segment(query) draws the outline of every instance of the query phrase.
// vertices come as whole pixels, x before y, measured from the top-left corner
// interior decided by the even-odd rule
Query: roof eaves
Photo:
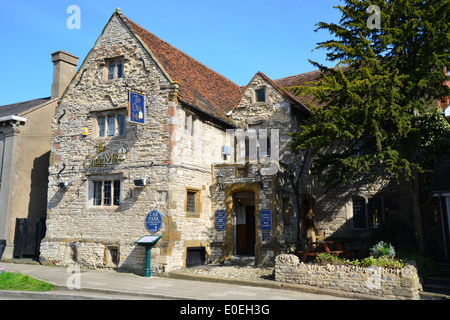
[[[193,109],[199,112],[204,114],[209,117],[210,117],[216,121],[220,122],[220,123],[232,128],[235,128],[235,124],[234,126],[232,123],[214,115],[202,109],[187,102],[180,99],[179,98],[179,102],[187,106],[188,107]]]
[[[0,117],[0,123],[3,122],[12,121],[16,121],[25,123],[27,120],[26,118],[14,115],[8,115],[10,116]]]

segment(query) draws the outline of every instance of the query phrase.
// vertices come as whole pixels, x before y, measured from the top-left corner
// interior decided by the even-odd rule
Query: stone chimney
[[[79,58],[72,55],[63,51],[59,51],[52,54],[53,70],[53,81],[51,91],[51,99],[57,98],[61,97],[64,92],[75,74],[78,63]]]

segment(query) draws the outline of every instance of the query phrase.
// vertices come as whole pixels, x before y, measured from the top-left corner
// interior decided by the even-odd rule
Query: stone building
[[[229,260],[234,256],[253,256],[257,265],[273,263],[274,257],[308,238],[338,236],[360,236],[367,233],[388,212],[397,210],[407,203],[403,198],[395,198],[396,207],[379,195],[379,189],[373,192],[354,186],[338,194],[325,194],[308,174],[308,156],[291,154],[289,147],[290,135],[310,113],[303,100],[281,89],[285,86],[305,82],[317,76],[317,71],[273,81],[259,71],[246,87],[240,87],[157,37],[130,20],[117,10],[112,16],[65,92],[53,118],[47,213],[47,233],[41,244],[40,261],[45,264],[67,264],[76,263],[93,268],[117,268],[134,272],[143,272],[145,248],[135,242],[146,234],[162,235],[152,251],[152,268],[156,271],[165,272],[198,263],[215,263]]]
[[[4,259],[26,256],[38,257],[40,234],[44,231],[46,214],[47,182],[51,135],[51,120],[54,115],[57,102],[73,76],[79,59],[61,50],[52,54],[53,70],[53,80],[50,97],[27,101],[4,106],[0,106],[0,238],[6,242],[3,254]]]

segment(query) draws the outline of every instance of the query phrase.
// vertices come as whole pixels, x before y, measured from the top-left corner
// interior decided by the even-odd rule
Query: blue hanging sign
[[[271,215],[271,211],[269,210],[261,210],[260,213],[260,229],[263,231],[270,231],[272,228]]]
[[[225,210],[217,210],[215,213],[215,227],[217,231],[224,231],[226,228],[226,214]]]
[[[129,93],[128,113],[129,117],[129,122],[141,124],[145,124],[145,96],[142,94],[137,93],[130,90]]]
[[[145,222],[146,228],[152,233],[158,232],[160,230],[162,223],[162,217],[160,213],[158,211],[154,210],[152,211],[150,211],[147,216]]]

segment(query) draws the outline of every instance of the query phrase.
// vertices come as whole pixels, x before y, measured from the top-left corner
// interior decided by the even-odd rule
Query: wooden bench
[[[342,255],[346,257],[353,253],[358,253],[360,250],[353,248],[351,242],[347,241],[337,241],[329,240],[331,241],[326,241],[312,242],[308,244],[306,251],[299,251],[298,254],[302,258],[301,262],[305,262],[308,256],[316,256],[321,253],[327,253],[336,256]],[[344,242],[350,246],[350,249],[344,249]]]

